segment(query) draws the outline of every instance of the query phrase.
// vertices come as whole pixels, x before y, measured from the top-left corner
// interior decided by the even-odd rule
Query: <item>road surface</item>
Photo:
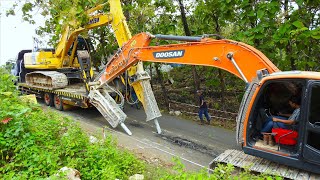
[[[235,140],[235,132],[221,128],[207,125],[198,125],[198,123],[194,121],[188,120],[175,116],[163,114],[158,120],[162,130],[162,134],[158,135],[153,121],[145,122],[146,116],[143,110],[138,110],[135,108],[127,106],[124,110],[128,117],[125,122],[125,123],[134,135],[128,136],[120,126],[114,129],[109,124],[95,108],[87,109],[75,108],[64,111],[61,113],[74,117],[75,120],[80,122],[81,126],[87,131],[93,134],[98,133],[102,133],[105,128],[105,135],[111,135],[117,139],[118,145],[127,149],[150,163],[168,166],[173,164],[172,157],[178,157],[185,166],[187,171],[197,170],[208,167],[209,162],[226,149],[239,149]]]

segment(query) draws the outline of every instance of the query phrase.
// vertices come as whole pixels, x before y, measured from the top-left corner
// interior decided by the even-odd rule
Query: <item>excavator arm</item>
[[[119,46],[120,47],[132,37],[129,29],[126,23],[125,18],[122,11],[120,0],[109,0],[110,8],[110,13],[100,13],[92,15],[92,13],[102,9],[106,4],[106,3],[97,6],[93,8],[86,11],[89,18],[88,24],[75,30],[71,30],[68,26],[65,29],[57,46],[55,53],[56,57],[60,58],[61,62],[60,67],[61,67],[65,64],[64,61],[70,47],[75,41],[80,33],[92,29],[104,26],[111,24],[111,25]],[[72,67],[72,60],[67,64]]]
[[[221,40],[217,40],[209,38],[196,37],[157,35],[153,35],[146,33],[140,33],[133,37],[126,45],[122,47],[121,52],[117,53],[108,64],[103,76],[101,76],[99,80],[101,85],[102,84],[109,82],[123,72],[132,65],[140,61],[167,63],[174,63],[192,65],[211,66],[225,70],[244,80],[245,82],[250,83],[253,78],[257,76],[257,70],[266,69],[270,73],[280,71],[263,53],[249,45],[239,42],[225,39]],[[186,43],[165,45],[161,46],[149,46],[152,39],[162,39],[184,41],[190,41]]]

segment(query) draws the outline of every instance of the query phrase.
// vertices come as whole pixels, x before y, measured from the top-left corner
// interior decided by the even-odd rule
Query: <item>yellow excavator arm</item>
[[[119,47],[120,47],[132,37],[124,16],[121,5],[120,0],[109,0],[110,8],[110,13],[104,14],[106,13],[95,14],[97,15],[90,15],[97,11],[102,9],[106,4],[102,4],[95,7],[91,9],[87,10],[87,14],[90,16],[88,24],[84,27],[79,28],[73,31],[71,31],[69,27],[66,27],[61,39],[56,49],[56,57],[61,57],[61,68],[63,65],[63,59],[66,55],[73,42],[75,41],[79,34],[85,31],[99,27],[104,26],[111,24],[113,31],[118,43]]]
[[[88,24],[75,30],[73,30],[68,26],[65,27],[58,44],[54,52],[35,52],[27,54],[25,60],[25,67],[28,69],[52,69],[50,70],[65,68],[70,68],[75,67],[75,52],[77,41],[79,34],[85,31],[96,28],[104,26],[111,24],[114,33],[119,46],[120,47],[131,38],[131,34],[128,27],[123,14],[120,0],[109,0],[110,8],[110,13],[97,13],[97,11],[102,9],[107,3],[99,5],[93,8],[86,11],[89,18]],[[69,50],[73,43],[74,43],[72,54],[68,55]]]

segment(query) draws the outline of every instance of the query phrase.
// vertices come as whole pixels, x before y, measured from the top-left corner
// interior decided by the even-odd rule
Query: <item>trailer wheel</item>
[[[54,97],[54,104],[55,108],[61,111],[63,111],[63,102],[61,97],[55,94]]]
[[[45,92],[47,93],[44,93],[44,101],[47,106],[53,106],[53,94],[49,93]]]

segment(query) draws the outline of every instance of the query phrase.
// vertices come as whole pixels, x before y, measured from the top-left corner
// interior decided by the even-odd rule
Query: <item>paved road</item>
[[[96,109],[83,109],[77,108],[65,111],[62,113],[75,117],[76,120],[80,121],[83,127],[89,131],[101,133],[102,131],[102,127],[107,127],[108,131],[107,132],[118,139],[118,144],[143,157],[154,163],[161,162],[168,163],[172,162],[172,157],[180,157],[188,170],[197,170],[203,167],[207,167],[211,160],[226,149],[239,149],[235,141],[235,132],[221,128],[205,125],[198,125],[198,123],[190,120],[186,120],[179,117],[168,115],[164,115],[160,118],[158,120],[163,132],[160,136],[157,133],[153,121],[147,122],[145,121],[146,117],[143,110],[138,110],[129,106],[124,109],[124,111],[128,115],[128,119],[124,122],[134,135],[128,136],[119,126],[114,130]]]

